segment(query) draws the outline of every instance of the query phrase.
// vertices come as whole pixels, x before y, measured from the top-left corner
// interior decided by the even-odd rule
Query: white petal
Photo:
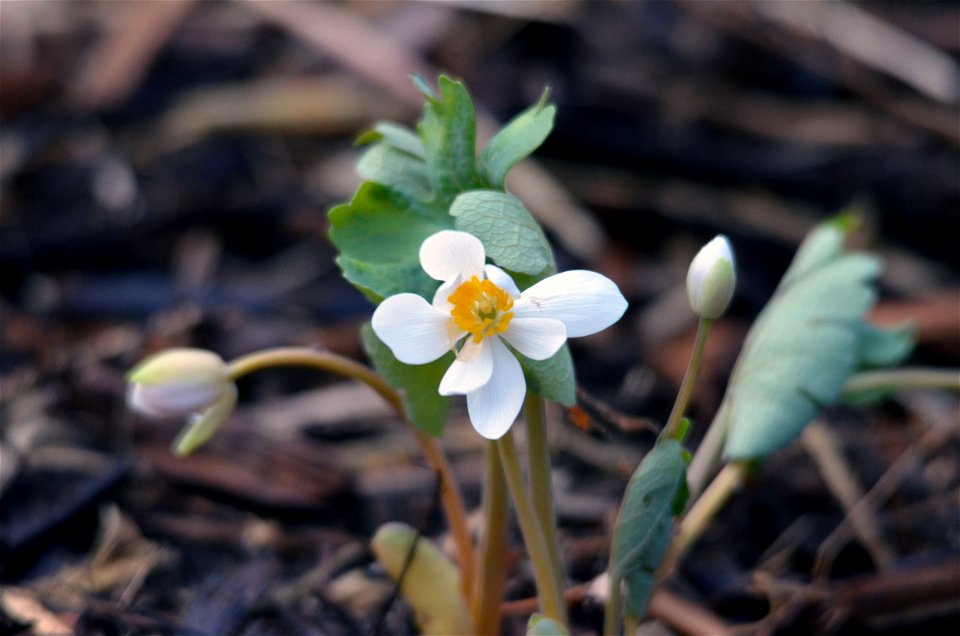
[[[566,340],[566,329],[563,323],[557,320],[548,318],[515,317],[510,323],[507,329],[502,335],[510,344],[522,354],[534,360],[545,360],[556,353]]]
[[[450,348],[450,343],[447,324],[452,318],[434,309],[424,298],[410,292],[392,296],[382,301],[375,311],[372,318],[372,327],[377,336],[390,348],[397,360],[409,364],[422,364],[433,361],[446,353]]]
[[[482,388],[467,394],[468,413],[475,429],[484,437],[492,440],[499,439],[507,432],[519,413],[525,396],[526,386],[521,367],[517,359],[498,338],[489,338],[493,357],[493,372],[489,381]]]
[[[520,297],[521,293],[510,275],[496,265],[485,265],[486,278],[490,280],[498,287],[508,292],[515,299]]]
[[[469,280],[473,275],[482,278],[485,259],[484,247],[479,239],[468,233],[449,230],[444,230],[429,237],[422,243],[419,253],[420,263],[426,273],[435,280],[448,281],[460,273],[463,280]]]
[[[493,370],[494,361],[491,343],[493,339],[486,339],[476,344],[470,339],[464,345],[460,352],[443,377],[439,386],[439,393],[444,396],[455,395],[465,395],[480,388],[490,380]]]
[[[525,290],[514,306],[514,319],[530,317],[550,318],[561,321],[565,325],[568,337],[578,337],[592,334],[602,330],[616,322],[626,310],[627,303],[614,282],[598,273],[582,270],[572,270],[549,277]]]
[[[435,310],[449,317],[454,306],[448,301],[449,295],[461,284],[461,277],[459,274],[452,279],[442,284],[435,293],[433,301],[433,306]],[[454,320],[448,319],[446,324],[447,330],[448,349],[453,349],[455,343],[465,336],[468,332],[459,328]]]
[[[201,381],[189,380],[152,385],[133,383],[129,387],[127,397],[128,405],[131,409],[149,416],[162,417],[185,416],[207,407],[221,396],[228,384],[222,379],[218,381]]]
[[[452,310],[453,306],[448,299],[451,294],[459,287],[462,281],[462,277],[458,274],[453,278],[441,284],[435,293],[432,303],[435,309],[444,313],[448,313]]]

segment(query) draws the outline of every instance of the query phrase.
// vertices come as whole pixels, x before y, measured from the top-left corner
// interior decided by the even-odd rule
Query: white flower
[[[723,235],[718,235],[703,247],[697,254],[691,263],[687,277],[687,291],[691,309],[701,318],[711,320],[720,317],[726,310],[732,298],[736,284],[735,260],[729,240]]]
[[[477,431],[487,439],[498,439],[508,431],[521,408],[526,387],[520,363],[503,341],[525,356],[535,360],[545,360],[556,353],[568,338],[593,334],[618,321],[628,305],[613,281],[599,274],[581,270],[563,272],[540,281],[521,293],[508,273],[493,265],[485,265],[485,250],[480,240],[470,234],[456,231],[442,231],[424,240],[419,253],[421,265],[428,275],[443,282],[430,303],[418,295],[404,292],[385,299],[375,311],[371,322],[375,332],[399,361],[409,364],[426,364],[453,350],[457,356],[441,380],[439,391],[441,395],[466,395],[470,419]]]
[[[229,377],[226,363],[217,354],[201,349],[180,348],[161,351],[147,358],[128,373],[127,404],[133,410],[152,417],[189,417],[187,427],[182,431],[174,445],[177,454],[189,453],[207,440],[231,414],[236,404],[237,394],[235,385]]]

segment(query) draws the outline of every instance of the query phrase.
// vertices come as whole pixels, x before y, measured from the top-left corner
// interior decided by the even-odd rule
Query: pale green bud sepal
[[[231,383],[226,389],[220,399],[205,411],[191,414],[187,424],[182,430],[173,444],[174,453],[183,456],[191,453],[209,440],[212,436],[233,412],[237,401],[237,390],[235,385]]]
[[[691,308],[701,319],[712,320],[718,318],[725,312],[732,298],[736,285],[735,261],[731,245],[725,235],[718,235],[700,250],[691,263],[687,277],[687,292]]]

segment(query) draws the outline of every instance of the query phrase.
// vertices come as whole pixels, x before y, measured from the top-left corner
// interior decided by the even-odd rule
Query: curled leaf
[[[686,478],[686,468],[689,455],[679,442],[669,438],[657,444],[644,458],[632,476],[622,503],[616,527],[611,554],[610,577],[612,585],[624,585],[627,612],[636,617],[643,617],[655,582],[655,574],[668,546],[673,524],[673,517],[682,511],[688,494]]]
[[[877,299],[872,283],[881,271],[880,261],[871,254],[843,252],[843,238],[850,225],[842,216],[841,220],[820,224],[804,241],[771,300],[758,318],[748,335],[729,384],[721,410],[725,414],[728,433],[724,454],[727,459],[760,459],[795,439],[821,406],[835,403],[847,378],[863,365],[878,362],[889,365],[910,351],[902,337],[882,337],[879,331],[865,324],[863,317]]]
[[[371,547],[376,557],[395,581],[400,580],[400,589],[404,597],[414,610],[417,623],[423,634],[441,636],[473,633],[466,603],[460,593],[459,570],[428,541],[419,537],[414,529],[402,523],[389,523],[380,527],[371,541]],[[412,559],[407,560],[415,541]]]

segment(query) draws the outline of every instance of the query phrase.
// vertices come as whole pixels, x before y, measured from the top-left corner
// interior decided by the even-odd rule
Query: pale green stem
[[[621,577],[619,572],[615,572],[613,568],[608,569],[608,599],[605,607],[603,632],[604,636],[619,636],[621,624],[622,603]],[[614,562],[614,556],[611,552],[610,562]]]
[[[490,441],[485,445],[486,471],[483,492],[483,534],[481,539],[479,566],[476,571],[477,579],[474,586],[475,594],[471,609],[477,634],[483,635],[500,633],[500,617],[506,571],[504,562],[507,550],[508,518],[508,500],[506,494],[507,489],[499,453],[495,442]]]
[[[535,510],[525,485],[512,435],[512,431],[508,431],[497,443],[509,492],[514,503],[526,547],[533,567],[541,610],[545,616],[566,625],[566,612],[561,589],[556,585],[557,578]]]
[[[662,439],[676,438],[679,430],[681,420],[686,411],[699,371],[705,345],[712,323],[710,320],[701,318],[698,323],[698,328],[694,347],[679,391],[672,410],[665,426],[661,434]]]
[[[440,481],[441,502],[456,546],[460,572],[461,590],[468,603],[472,600],[475,566],[475,558],[472,539],[469,532],[464,504],[450,465],[435,439],[422,432],[409,422],[400,395],[376,373],[367,367],[350,359],[333,353],[298,347],[288,347],[264,350],[241,357],[229,362],[228,375],[233,380],[253,372],[279,366],[302,366],[337,374],[357,380],[368,385],[388,402],[397,414],[413,431],[417,441]]]
[[[899,389],[942,389],[960,391],[960,370],[954,369],[925,368],[921,367],[864,372],[856,374],[849,378],[843,387],[841,395],[844,396],[870,390]]]
[[[676,439],[681,436],[681,422],[686,410],[696,382],[705,346],[712,322],[711,320],[700,318],[693,350],[672,410],[660,435],[660,439]],[[621,581],[620,573],[612,567],[608,570],[609,582],[609,595],[604,614],[604,636],[616,636],[620,633],[622,604]],[[616,554],[611,549],[610,564],[616,563]]]
[[[657,582],[669,576],[733,493],[742,483],[747,473],[747,463],[739,460],[725,465],[680,523],[678,530],[657,571]]]
[[[527,428],[527,447],[532,499],[557,578],[557,585],[560,590],[564,589],[564,572],[560,555],[557,533],[557,521],[554,509],[549,449],[548,445],[544,402],[542,397],[528,391],[525,401],[524,412]]]
[[[687,470],[687,478],[689,494],[687,507],[688,509],[694,504],[710,478],[716,471],[720,464],[723,445],[726,439],[728,423],[728,402],[724,400],[710,425],[693,458]]]
[[[887,389],[939,389],[960,391],[960,372],[956,369],[914,368],[862,372],[849,378],[842,389],[841,395],[850,395],[865,391]],[[728,420],[727,415],[727,402],[724,400],[688,468],[689,502],[688,506],[693,504],[720,463],[722,447],[726,437]]]

